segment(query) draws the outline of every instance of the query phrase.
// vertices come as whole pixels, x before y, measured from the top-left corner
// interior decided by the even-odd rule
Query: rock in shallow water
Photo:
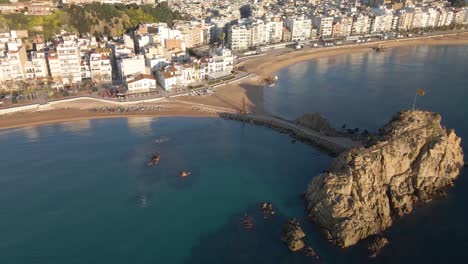
[[[305,244],[304,245],[303,238],[306,236],[301,227],[298,221],[294,220],[289,220],[283,227],[281,240],[285,243],[287,244],[287,245],[290,250],[295,252],[300,250],[304,248]]]
[[[377,257],[383,248],[390,243],[388,239],[384,237],[374,237],[369,243],[367,247],[371,255],[369,256],[372,258],[373,258]]]
[[[435,197],[443,195],[446,188],[452,186],[454,181],[458,176],[463,166],[463,152],[461,146],[461,140],[453,130],[448,130],[440,125],[441,118],[439,114],[422,111],[406,111],[398,113],[382,130],[377,142],[368,148],[356,148],[342,154],[332,162],[331,168],[313,179],[308,188],[306,195],[307,208],[311,219],[323,227],[328,239],[340,247],[348,247],[371,235],[378,234],[392,225],[394,218],[402,216],[411,212],[415,204],[419,202],[428,202]]]

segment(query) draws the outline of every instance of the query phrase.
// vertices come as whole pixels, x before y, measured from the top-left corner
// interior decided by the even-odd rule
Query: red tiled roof
[[[140,75],[133,79],[129,81],[127,81],[127,85],[128,84],[139,81],[144,79],[148,79],[155,80],[155,78],[151,75],[144,74],[140,74]]]

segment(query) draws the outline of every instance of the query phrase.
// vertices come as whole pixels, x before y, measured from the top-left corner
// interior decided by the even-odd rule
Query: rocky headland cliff
[[[320,225],[324,230],[328,239],[338,246],[345,247],[352,246],[362,239],[381,232],[391,226],[395,219],[411,212],[417,203],[426,203],[437,197],[444,195],[446,188],[451,186],[460,173],[463,166],[463,152],[461,146],[461,140],[454,131],[443,127],[440,122],[442,117],[436,113],[421,111],[404,111],[399,113],[374,137],[373,142],[365,147],[354,148],[343,153],[334,160],[329,170],[313,178],[306,192],[307,209],[312,220]]]

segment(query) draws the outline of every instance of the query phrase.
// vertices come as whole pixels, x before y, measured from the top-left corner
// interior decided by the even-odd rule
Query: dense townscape
[[[464,1],[394,1],[390,0],[336,1],[304,0],[288,1],[284,0],[218,1],[197,1],[181,0],[152,2],[148,1],[95,1],[67,0],[56,4],[50,1],[17,2],[13,1],[0,4],[4,33],[0,33],[0,82],[3,90],[26,90],[45,86],[59,90],[71,87],[84,89],[113,88],[130,93],[146,92],[156,90],[174,92],[184,89],[203,86],[235,77],[235,67],[236,57],[290,45],[299,48],[306,43],[317,42],[327,45],[341,45],[343,41],[364,42],[372,37],[381,39],[405,37],[437,30],[462,29],[468,24],[468,9]],[[49,20],[58,14],[63,20],[66,13],[75,23],[52,22],[50,27],[30,27],[35,19]],[[115,30],[120,24],[119,15],[129,16],[127,23],[121,27],[126,31]],[[98,16],[97,20],[88,23],[89,14]],[[162,17],[169,12],[160,8],[169,8],[171,17]],[[14,26],[13,21],[27,21],[23,24]],[[58,31],[51,36],[51,28]]]

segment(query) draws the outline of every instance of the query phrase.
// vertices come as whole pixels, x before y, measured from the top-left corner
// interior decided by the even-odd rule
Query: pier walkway
[[[226,119],[241,121],[271,128],[282,133],[288,133],[291,137],[296,138],[301,141],[315,146],[323,150],[329,154],[335,156],[351,148],[362,144],[358,141],[354,141],[347,137],[338,136],[336,137],[322,135],[321,133],[306,127],[297,124],[287,120],[282,119],[278,117],[262,115],[241,114],[223,113],[219,116]]]

